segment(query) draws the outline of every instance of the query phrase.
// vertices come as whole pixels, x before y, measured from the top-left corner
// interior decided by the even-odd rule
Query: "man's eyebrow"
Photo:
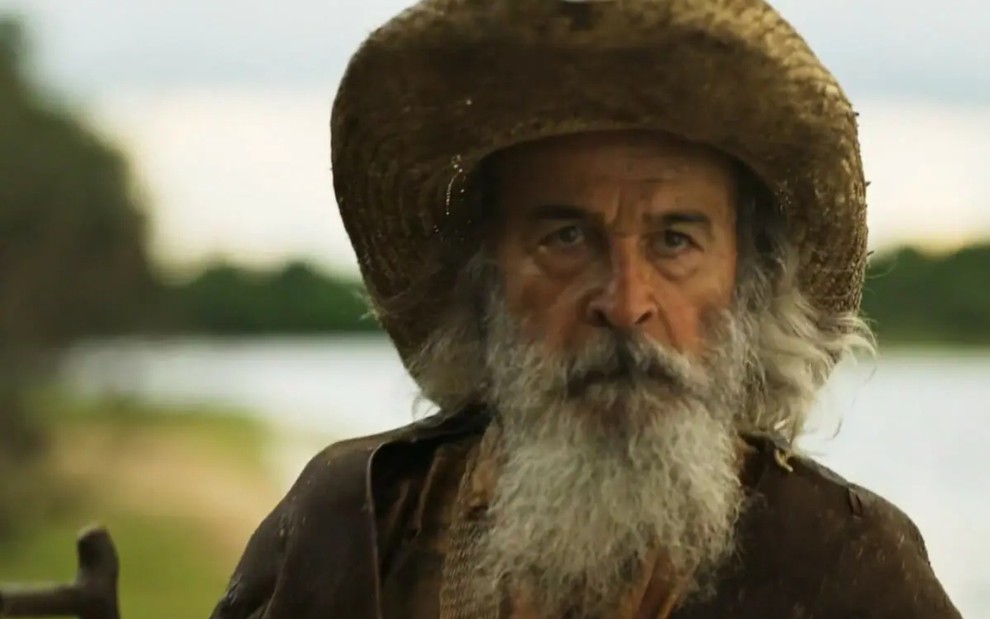
[[[645,215],[645,218],[651,223],[658,225],[668,226],[680,224],[695,224],[710,228],[712,224],[710,217],[704,213],[699,211],[679,211],[668,213],[650,213]]]

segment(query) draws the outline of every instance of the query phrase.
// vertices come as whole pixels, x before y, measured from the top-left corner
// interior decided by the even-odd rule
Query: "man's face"
[[[574,607],[580,616],[596,616],[614,604],[629,577],[630,564],[646,570],[644,549],[659,549],[670,572],[688,579],[719,564],[729,551],[740,500],[737,412],[745,401],[745,375],[751,337],[732,306],[736,275],[735,177],[730,162],[714,153],[648,133],[609,133],[560,138],[513,148],[491,161],[500,220],[494,245],[500,282],[477,282],[489,295],[480,320],[485,377],[470,384],[483,384],[485,401],[499,416],[500,469],[489,514],[485,570],[497,582],[502,575],[534,596],[544,615],[559,616],[561,607]],[[431,350],[456,349],[458,331],[452,331]]]
[[[703,355],[706,319],[727,308],[732,301],[737,259],[735,221],[736,175],[728,159],[707,149],[647,132],[588,133],[551,139],[516,147],[497,155],[494,166],[496,202],[502,219],[496,242],[496,253],[504,283],[506,309],[521,323],[526,335],[557,353],[575,350],[606,328],[645,336],[657,343],[694,358]]]

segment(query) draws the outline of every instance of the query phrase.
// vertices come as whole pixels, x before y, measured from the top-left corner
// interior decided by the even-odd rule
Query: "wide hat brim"
[[[457,269],[480,241],[466,197],[473,170],[486,155],[521,142],[577,132],[628,129],[657,130],[709,145],[740,160],[765,184],[788,223],[788,232],[799,253],[799,283],[811,302],[827,316],[858,310],[866,258],[865,187],[854,111],[840,87],[792,27],[762,0],[424,0],[373,33],[351,60],[335,100],[332,117],[332,166],[337,201],[373,303],[383,310],[378,316],[405,360],[422,344],[448,305]]]

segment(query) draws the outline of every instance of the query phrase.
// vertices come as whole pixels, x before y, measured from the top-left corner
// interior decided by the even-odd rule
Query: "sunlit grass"
[[[144,433],[152,432],[160,436],[208,447],[222,455],[234,458],[246,465],[260,469],[264,466],[263,447],[266,437],[266,429],[260,421],[247,416],[241,411],[212,407],[183,408],[147,404],[130,398],[110,399],[88,401],[70,397],[55,391],[49,391],[36,396],[36,406],[48,422],[65,432],[74,430],[99,431],[111,436],[128,436],[137,431]]]
[[[192,523],[174,518],[122,512],[108,515],[101,522],[109,527],[121,559],[120,598],[122,614],[127,619],[173,619],[181,617],[206,617],[222,593],[229,571],[229,564],[212,551],[209,539]],[[0,544],[0,572],[5,582],[38,583],[72,581],[76,570],[75,534],[81,520],[89,510],[81,510],[76,514],[67,513],[58,519],[32,525],[24,529],[15,540]]]
[[[82,527],[98,522],[109,528],[121,559],[120,594],[121,610],[125,619],[170,619],[207,616],[221,594],[246,537],[244,521],[236,524],[234,533],[218,535],[227,524],[214,505],[198,505],[194,497],[213,492],[209,475],[222,468],[224,477],[251,490],[264,469],[265,430],[259,423],[221,411],[184,411],[156,409],[125,402],[79,403],[49,395],[41,401],[53,432],[53,474],[48,508],[33,511],[28,521],[20,523],[14,536],[0,537],[0,583],[44,583],[72,581],[77,567],[75,536]],[[191,455],[173,466],[161,454]],[[156,458],[163,465],[144,470],[144,465]],[[158,449],[157,455],[143,454],[145,444]],[[196,487],[197,494],[181,494],[185,486]],[[248,505],[267,504],[267,495]],[[204,479],[196,479],[197,465],[203,469]],[[148,483],[141,486],[142,475],[149,475]],[[86,453],[73,454],[73,448]]]

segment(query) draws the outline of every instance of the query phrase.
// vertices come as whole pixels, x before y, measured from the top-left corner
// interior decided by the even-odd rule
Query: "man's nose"
[[[641,328],[656,318],[658,310],[655,297],[646,274],[647,267],[641,262],[645,259],[637,255],[639,252],[635,245],[624,244],[613,249],[609,279],[590,301],[588,307],[588,320],[596,326],[624,330],[633,330]]]

